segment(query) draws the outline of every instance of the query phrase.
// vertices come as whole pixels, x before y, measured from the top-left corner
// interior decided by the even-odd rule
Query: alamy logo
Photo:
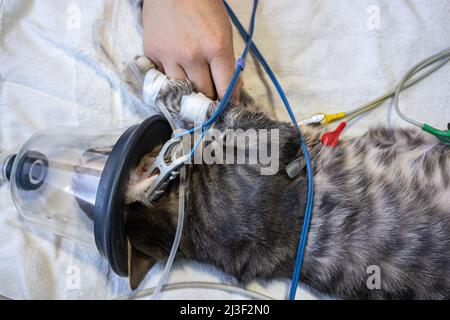
[[[379,266],[375,265],[371,265],[367,267],[366,272],[369,276],[367,279],[366,284],[368,289],[371,290],[377,289],[381,289],[381,271]]]
[[[259,170],[261,175],[273,175],[277,173],[279,169],[280,146],[279,145],[279,129],[249,129],[244,131],[243,129],[228,129],[221,131],[215,128],[210,128],[203,138],[201,143],[195,151],[192,161],[195,164],[238,164],[253,165]],[[183,137],[183,144],[185,152],[191,150],[194,142],[200,138],[201,133],[197,132],[193,136],[187,135]]]
[[[81,10],[79,6],[74,4],[73,4],[68,7],[66,12],[67,16],[67,23],[66,23],[68,30],[79,30],[81,27]]]
[[[66,281],[66,285],[69,290],[77,290],[81,289],[81,271],[78,265],[70,265],[67,269],[66,271],[67,277]]]
[[[369,16],[366,21],[366,25],[369,30],[380,30],[381,26],[381,10],[379,6],[377,5],[370,5],[369,7],[368,5],[366,12]]]

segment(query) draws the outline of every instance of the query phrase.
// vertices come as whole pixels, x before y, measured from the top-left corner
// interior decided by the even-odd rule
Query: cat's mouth
[[[162,149],[162,145],[159,145],[149,152],[142,157],[139,162],[135,169],[131,172],[125,198],[126,204],[130,204],[137,201],[145,203],[149,201],[145,201],[148,195],[147,193],[150,188],[160,174],[159,167],[154,168],[153,166],[159,153]]]
[[[131,174],[128,186],[126,193],[125,200],[126,204],[130,204],[137,201],[141,201],[146,197],[146,192],[150,187],[155,180],[160,174],[159,169],[157,168],[150,172],[152,164],[146,163],[145,165],[139,164],[138,166]]]

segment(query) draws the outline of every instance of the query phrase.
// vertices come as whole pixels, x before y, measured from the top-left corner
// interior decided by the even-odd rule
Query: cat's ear
[[[151,257],[137,250],[131,245],[130,241],[128,241],[128,268],[129,284],[131,289],[134,290],[136,289],[144,278],[147,273],[153,266],[157,261],[157,257]]]

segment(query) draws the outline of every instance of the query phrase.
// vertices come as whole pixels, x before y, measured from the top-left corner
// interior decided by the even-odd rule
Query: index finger
[[[232,50],[217,56],[212,59],[210,63],[211,74],[213,78],[214,83],[219,99],[222,99],[230,83],[233,73],[235,69],[235,58]],[[241,81],[238,81],[232,96],[233,99],[237,99],[239,96],[240,85]]]

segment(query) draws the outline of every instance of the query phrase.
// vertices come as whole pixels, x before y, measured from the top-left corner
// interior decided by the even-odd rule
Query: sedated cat
[[[343,141],[335,148],[321,146],[321,131],[313,127],[304,127],[303,132],[309,150],[317,150],[312,159],[315,190],[313,214],[300,280],[319,292],[345,299],[450,299],[450,147],[440,143],[433,137],[412,129],[372,128],[362,136]],[[279,145],[280,169],[275,175],[261,175],[257,165],[241,164],[187,164],[187,187],[184,229],[177,256],[210,264],[235,277],[243,283],[258,278],[289,278],[292,274],[305,208],[307,184],[305,170],[291,180],[285,170],[286,165],[302,156],[296,132],[291,124],[273,120],[255,107],[253,102],[244,93],[241,103],[231,103],[215,124],[216,129],[279,129]],[[135,289],[148,271],[158,260],[167,258],[174,238],[177,220],[178,186],[177,179],[171,183],[162,197],[152,202],[146,201],[145,189],[135,187],[151,178],[146,171],[159,150],[152,150],[141,162],[131,176],[128,199],[126,229],[132,246],[129,265],[130,286]],[[190,82],[173,80],[161,90],[157,98],[175,114],[179,114],[182,95],[189,95],[194,89]],[[368,288],[367,280],[374,265],[380,272],[381,288]]]

